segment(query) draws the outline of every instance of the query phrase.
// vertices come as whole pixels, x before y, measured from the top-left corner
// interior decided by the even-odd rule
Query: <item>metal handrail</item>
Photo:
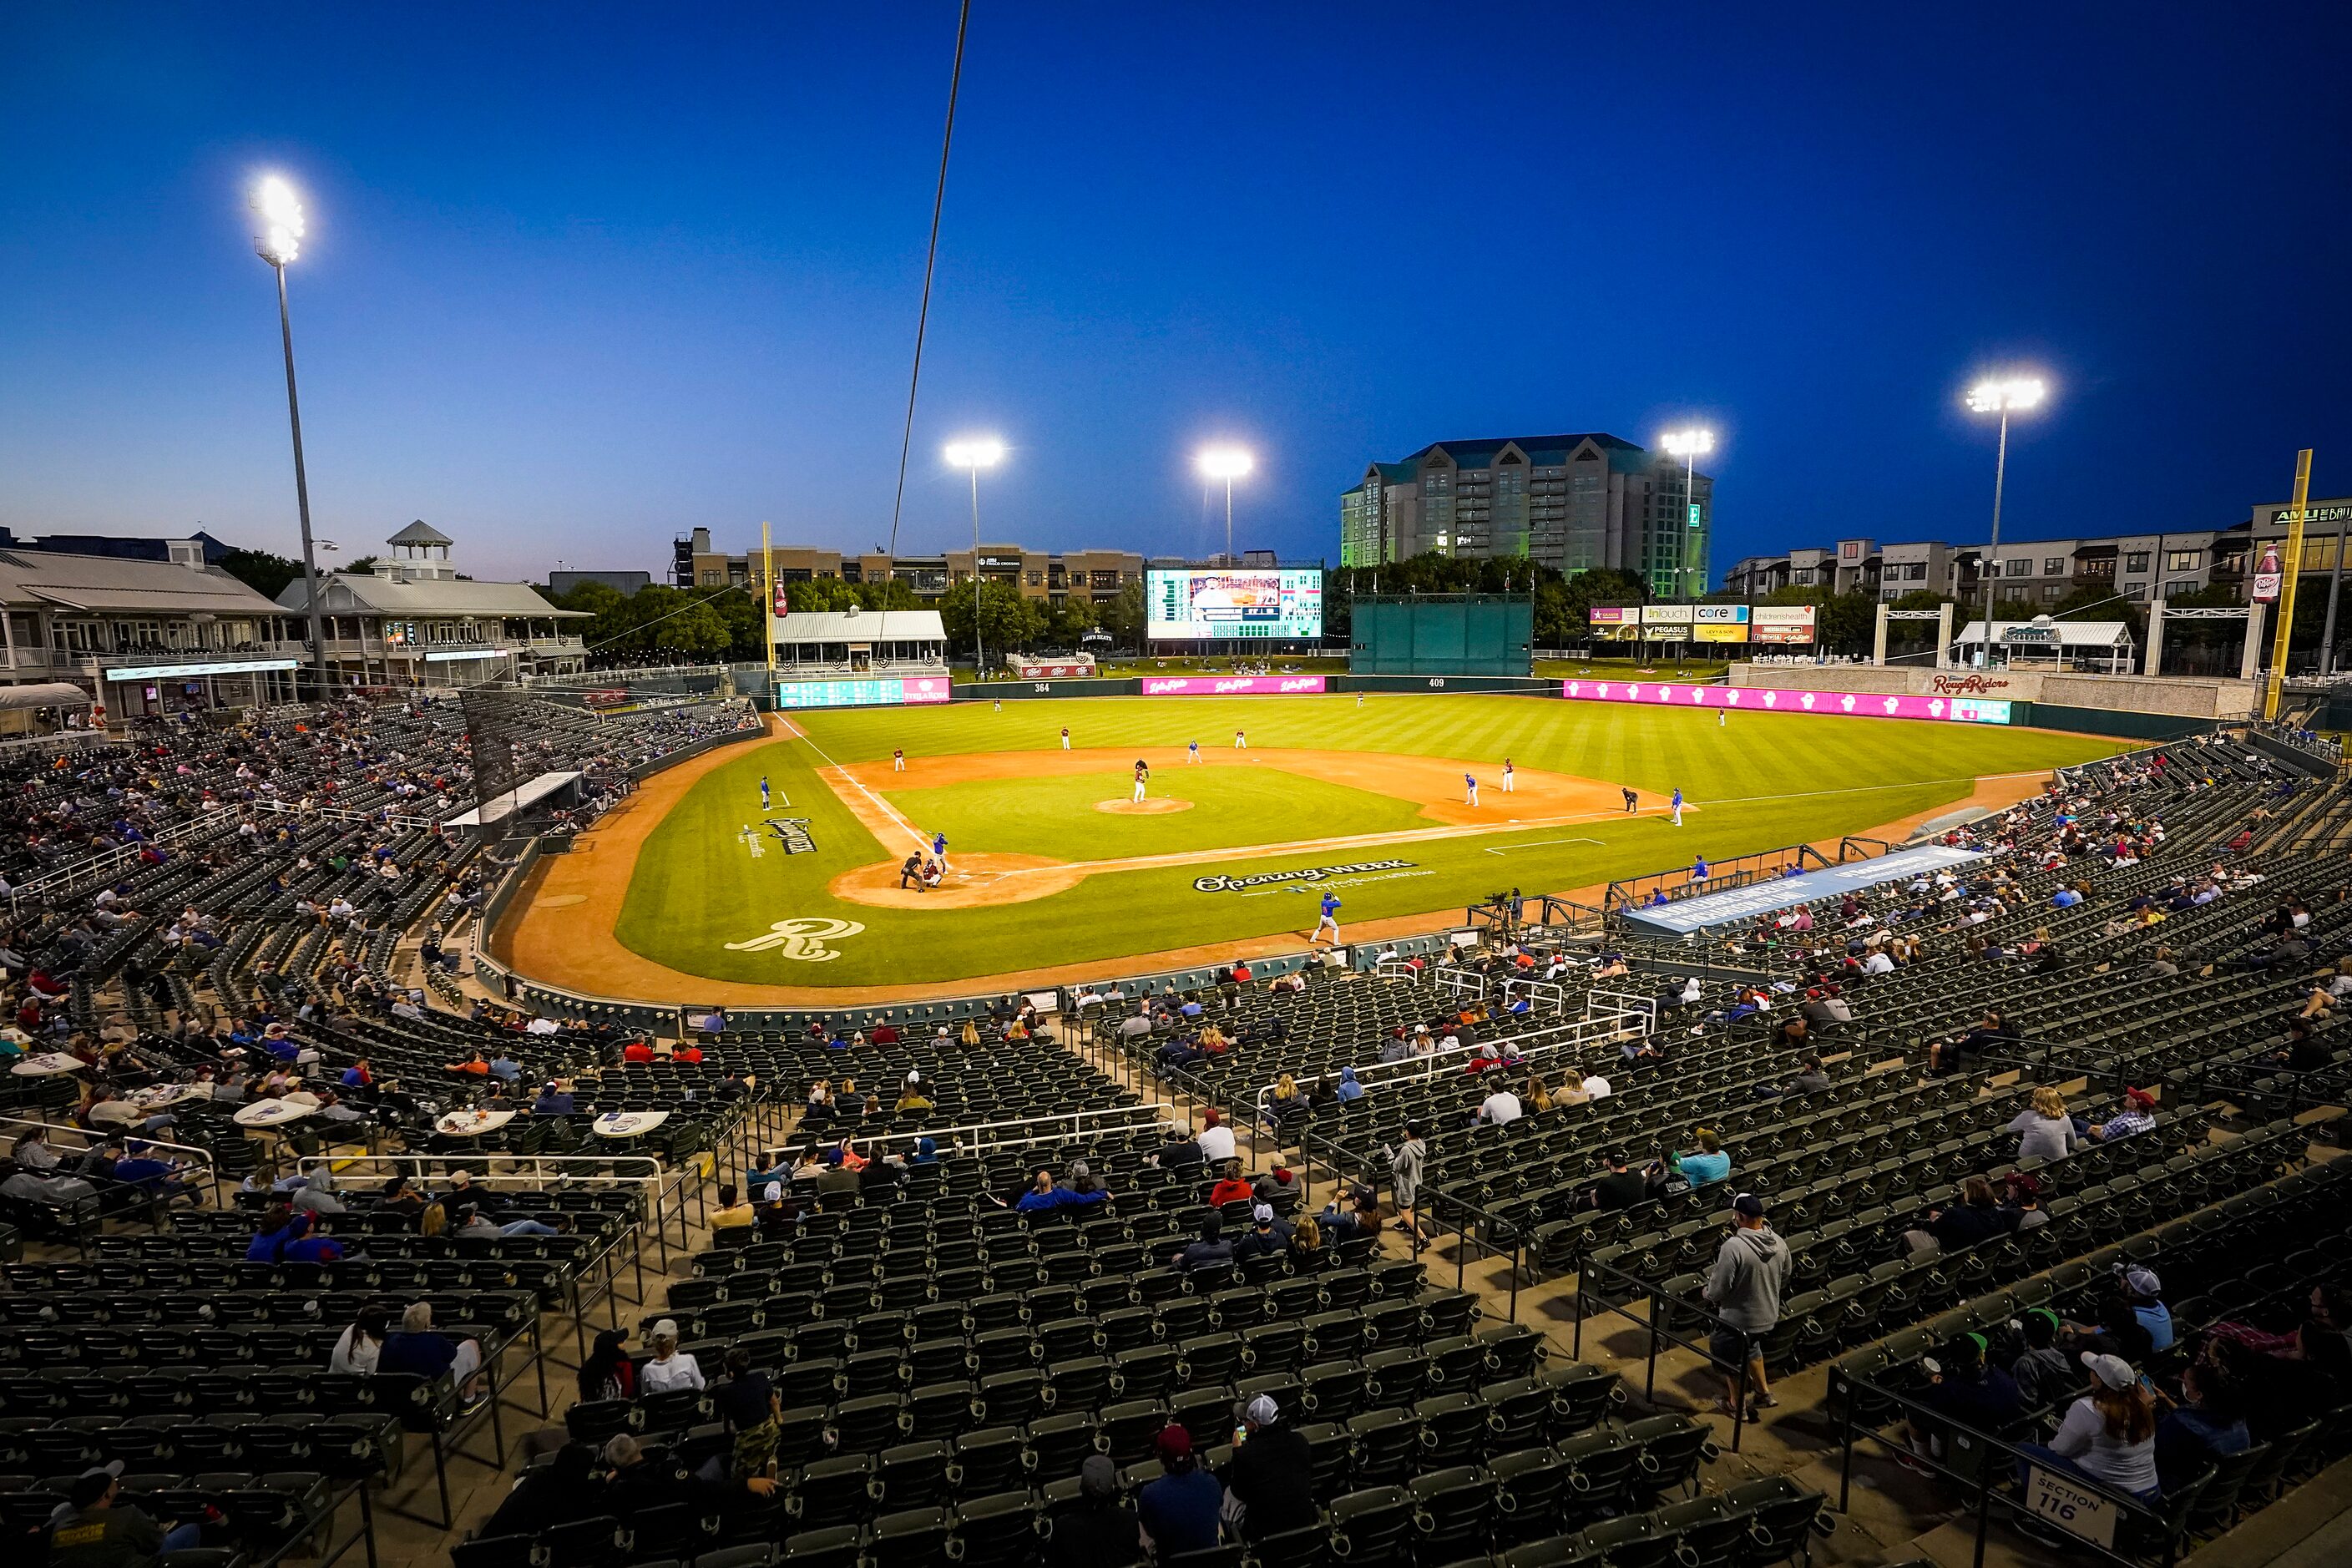
[[[872,1146],[925,1137],[937,1141],[967,1133],[985,1133],[1015,1127],[1028,1128],[1043,1122],[1055,1126],[1068,1122],[1071,1135],[1086,1130],[1082,1124],[1091,1118],[1139,1118],[1123,1126],[1108,1126],[1110,1131],[1134,1131],[1163,1120],[1164,1105],[1148,1103],[1100,1108],[937,1129],[929,1128],[853,1136],[846,1140],[853,1146]],[[1062,1134],[1048,1133],[1031,1139],[1011,1139],[989,1142],[986,1147],[1009,1147],[1023,1142],[1041,1142]],[[957,1147],[967,1152],[979,1152],[979,1143],[960,1143]],[[837,1143],[845,1140],[825,1140],[819,1131],[803,1126],[802,1130],[816,1133],[821,1142]]]
[[[135,1140],[149,1148],[172,1151],[175,1155],[188,1156],[203,1166],[206,1183],[217,1193],[222,1182],[212,1152],[200,1146],[177,1143],[150,1136],[131,1126],[106,1132],[94,1131],[71,1122],[58,1123],[37,1118],[0,1114],[0,1136],[6,1136],[11,1143],[24,1131],[38,1128],[53,1135],[63,1131],[81,1141],[73,1148],[83,1152],[106,1142]]]

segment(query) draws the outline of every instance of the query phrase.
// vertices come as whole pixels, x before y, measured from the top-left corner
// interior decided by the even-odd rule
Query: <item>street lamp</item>
[[[1005,449],[1001,440],[992,437],[975,437],[950,442],[945,448],[945,459],[950,465],[970,470],[974,555],[973,596],[975,662],[974,680],[983,679],[981,623],[982,577],[981,572],[981,540],[976,480],[981,468],[993,467],[1003,459]]]
[[[296,383],[285,268],[297,258],[306,226],[300,200],[288,182],[272,174],[263,179],[251,196],[251,207],[263,226],[255,242],[257,255],[272,268],[276,279],[291,431],[309,627],[318,697],[321,700],[331,689],[326,663]]]
[[[1198,469],[1207,479],[1223,480],[1225,498],[1225,542],[1224,564],[1229,567],[1234,564],[1233,542],[1233,481],[1250,473],[1255,466],[1251,453],[1237,447],[1213,447],[1202,451],[1197,459]]]
[[[1986,380],[1970,388],[1966,399],[1969,409],[1977,414],[1998,414],[2000,424],[1991,528],[1987,563],[1983,574],[1985,584],[1983,633],[1981,660],[1984,668],[1989,668],[1996,577],[2000,567],[1998,553],[2004,484],[2007,435],[2011,411],[2028,411],[2040,405],[2046,395],[2046,384],[2038,377],[2024,376]]]
[[[1688,582],[1689,567],[1688,557],[1690,539],[1699,527],[1699,511],[1695,498],[1695,464],[1696,456],[1712,452],[1715,446],[1714,433],[1705,428],[1694,427],[1666,433],[1660,443],[1670,455],[1682,456],[1685,458],[1685,526],[1680,534],[1681,543],[1677,552],[1676,596],[1696,597],[1703,595],[1704,584],[1695,595]]]

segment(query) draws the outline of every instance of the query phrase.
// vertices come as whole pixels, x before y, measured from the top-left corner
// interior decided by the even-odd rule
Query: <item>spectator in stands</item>
[[[601,1453],[608,1470],[604,1489],[608,1510],[625,1521],[688,1498],[689,1489],[687,1474],[667,1457],[657,1464],[647,1457],[636,1438],[624,1432],[609,1438]]]
[[[1085,1161],[1074,1161],[1068,1168],[1062,1188],[1063,1206],[1079,1209],[1100,1209],[1108,1204],[1111,1194]],[[918,1140],[918,1163],[922,1146],[930,1141]],[[930,1158],[936,1161],[935,1152]]]
[[[305,1184],[293,1196],[289,1206],[297,1213],[331,1215],[348,1213],[348,1208],[335,1190],[331,1163],[322,1159],[312,1162],[307,1168]]]
[[[735,1184],[721,1184],[718,1190],[719,1206],[709,1214],[709,1224],[715,1241],[721,1239],[720,1232],[736,1232],[740,1235],[724,1238],[729,1240],[742,1239],[757,1224],[757,1213],[753,1205],[743,1198]]]
[[[2011,1374],[2019,1390],[2023,1409],[2038,1410],[2052,1405],[2076,1384],[2076,1363],[2057,1344],[2063,1324],[2057,1314],[2044,1307],[2027,1310],[2019,1323],[2023,1348],[2011,1364]]]
[[[1832,1084],[1818,1056],[1807,1055],[1800,1059],[1797,1071],[1786,1085],[1777,1089],[1760,1085],[1757,1092],[1763,1097],[1796,1098],[1826,1091]]]
[[[1768,1224],[1764,1203],[1753,1194],[1740,1194],[1734,1199],[1732,1232],[1722,1242],[1704,1288],[1704,1297],[1723,1322],[1710,1331],[1709,1350],[1712,1362],[1727,1381],[1727,1395],[1720,1409],[1737,1421],[1742,1414],[1742,1387],[1752,1384],[1755,1399],[1745,1406],[1748,1420],[1759,1420],[1759,1409],[1778,1404],[1770,1391],[1761,1349],[1761,1339],[1777,1325],[1790,1258],[1788,1246]]]
[[[1289,1254],[1295,1273],[1310,1274],[1320,1269],[1325,1258],[1324,1241],[1321,1224],[1313,1215],[1301,1215],[1293,1225],[1289,1245]]]
[[[202,1544],[201,1523],[183,1522],[166,1530],[139,1508],[120,1501],[120,1479],[124,1463],[117,1460],[82,1471],[68,1489],[67,1500],[50,1515],[47,1560],[51,1568],[131,1568],[154,1563],[164,1553],[192,1549]]]
[[[245,1257],[247,1262],[275,1262],[279,1260],[284,1247],[291,1237],[293,1215],[289,1205],[280,1203],[270,1205],[257,1223],[257,1232],[248,1243]],[[0,1192],[5,1192],[5,1185],[0,1185]]]
[[[1248,1201],[1255,1196],[1255,1184],[1235,1166],[1228,1169],[1210,1188],[1206,1200],[1211,1206],[1222,1208],[1225,1204]]]
[[[1985,1434],[2000,1437],[2023,1413],[2024,1405],[2017,1384],[2011,1375],[1987,1364],[1988,1340],[1982,1334],[1966,1331],[1942,1347],[1937,1358],[1927,1362],[1931,1382],[1918,1395],[1919,1402],[1938,1415]],[[1909,1425],[1909,1442],[1914,1454],[1941,1457],[1941,1433],[1922,1427],[1916,1420]],[[1922,1473],[1933,1473],[1907,1457],[1900,1457],[1906,1467]]]
[[[471,1338],[459,1342],[435,1330],[431,1304],[421,1300],[409,1304],[403,1313],[400,1329],[386,1337],[379,1352],[378,1368],[379,1374],[413,1373],[433,1378],[446,1373],[468,1404],[482,1398],[482,1384],[477,1375],[483,1365],[480,1345]]]
[[[1702,1127],[1696,1130],[1696,1150],[1687,1153],[1668,1152],[1664,1158],[1666,1165],[1682,1177],[1693,1190],[1727,1180],[1732,1169],[1730,1156],[1720,1148],[1718,1135],[1711,1129]]]
[[[624,1045],[622,1056],[624,1063],[652,1063],[655,1059],[655,1053],[651,1043],[643,1039],[632,1039]]]
[[[1600,1068],[1597,1064],[1584,1074],[1580,1086],[1581,1091],[1588,1100],[1606,1098],[1613,1092],[1610,1082],[1601,1072]]]
[[[696,1356],[678,1351],[679,1327],[674,1319],[665,1318],[654,1323],[648,1341],[650,1354],[639,1369],[637,1377],[640,1394],[657,1394],[678,1388],[707,1389],[707,1382]]]
[[[2331,1047],[2315,1037],[2305,1016],[2299,1016],[2287,1023],[2287,1047],[2263,1058],[2268,1063],[2295,1072],[2323,1071],[2334,1064],[2335,1053]]]
[[[1573,1206],[1580,1208],[1611,1212],[1628,1208],[1652,1195],[1652,1185],[1643,1173],[1629,1170],[1625,1154],[1612,1150],[1602,1157],[1608,1171],[1585,1191]]]
[[[2077,1474],[2148,1502],[2160,1495],[2155,1454],[2156,1411],[2153,1394],[2129,1363],[2114,1355],[2085,1352],[2079,1358],[2094,1380],[2090,1394],[2073,1402],[2050,1445],[2021,1444],[2021,1485],[2029,1479],[2025,1472],[2033,1464]]]
[[[570,1115],[575,1113],[575,1102],[572,1095],[565,1091],[556,1080],[548,1080],[530,1107],[531,1115],[540,1116],[552,1116]]]
[[[47,1128],[36,1125],[18,1136],[12,1149],[12,1157],[17,1165],[37,1174],[46,1174],[56,1170],[62,1162],[49,1142]]]
[[[614,1327],[597,1333],[589,1355],[578,1370],[577,1382],[581,1401],[634,1400],[637,1387],[635,1363],[625,1347],[629,1330]]]
[[[1365,1092],[1356,1075],[1356,1069],[1352,1067],[1343,1067],[1334,1091],[1335,1099],[1341,1104],[1351,1103],[1362,1098]]]
[[[1234,1261],[1234,1247],[1223,1238],[1222,1216],[1213,1212],[1202,1220],[1199,1237],[1174,1255],[1171,1261],[1176,1268],[1187,1273],[1202,1268],[1223,1266]]]
[[[927,1086],[918,1071],[910,1071],[902,1086],[900,1094],[894,1107],[895,1113],[902,1115],[929,1111],[934,1109],[934,1102],[927,1092]]]
[[[1197,1465],[1189,1432],[1181,1426],[1172,1425],[1160,1431],[1154,1447],[1163,1475],[1141,1488],[1137,1503],[1143,1542],[1162,1563],[1182,1553],[1206,1550],[1217,1545],[1224,1490],[1214,1475]]]
[[[604,1515],[608,1501],[605,1485],[595,1470],[597,1451],[585,1443],[565,1443],[546,1464],[527,1468],[516,1485],[478,1532],[483,1538],[516,1535],[535,1535],[566,1522]]]
[[[2009,1173],[2003,1180],[2004,1205],[2017,1215],[2011,1228],[2019,1232],[2030,1231],[2048,1223],[2049,1215],[2041,1206],[2039,1199],[2040,1184],[2032,1174],[2020,1171]]]
[[[377,1369],[380,1352],[388,1330],[389,1314],[379,1306],[362,1308],[354,1321],[342,1331],[330,1353],[329,1372],[354,1375],[372,1375]]]
[[[1315,1526],[1320,1519],[1314,1496],[1311,1450],[1306,1437],[1282,1418],[1274,1398],[1261,1394],[1251,1400],[1243,1411],[1242,1435],[1226,1471],[1228,1489],[1240,1510],[1239,1532],[1244,1541],[1255,1542],[1281,1532]]]
[[[2160,1487],[2168,1493],[2176,1492],[2219,1458],[2242,1452],[2253,1443],[2246,1421],[2242,1392],[2227,1373],[2210,1363],[2192,1362],[2181,1370],[2181,1397],[2160,1415],[2155,1431],[2156,1462]]]
[[[1057,1515],[1044,1548],[1044,1568],[1132,1568],[1142,1561],[1141,1527],[1136,1511],[1122,1500],[1118,1465],[1107,1455],[1092,1454],[1081,1465],[1079,1499],[1076,1507]]]
[[[1500,1127],[1517,1120],[1526,1113],[1519,1097],[1505,1083],[1498,1083],[1481,1103],[1473,1118],[1477,1123]]]
[[[1905,1232],[1914,1255],[1959,1251],[2016,1228],[2016,1212],[2001,1207],[1989,1177],[1972,1173],[1962,1184],[1959,1203],[1947,1208],[1928,1210],[1924,1226]]]
[[[1382,1153],[1389,1163],[1391,1190],[1400,1221],[1409,1227],[1408,1233],[1416,1242],[1424,1233],[1423,1223],[1415,1210],[1428,1152],[1424,1124],[1417,1119],[1407,1120],[1402,1142],[1392,1147],[1383,1147]]]
[[[1035,1173],[1031,1184],[1013,1206],[1018,1210],[1026,1213],[1039,1213],[1049,1212],[1062,1206],[1063,1195],[1056,1188],[1050,1172],[1040,1170]]]
[[[1213,1107],[1203,1110],[1202,1126],[1196,1139],[1202,1159],[1213,1165],[1234,1159],[1235,1151],[1234,1133],[1223,1124],[1219,1110]]]
[[[1232,1254],[1235,1262],[1244,1262],[1255,1257],[1285,1257],[1288,1251],[1288,1227],[1282,1226],[1270,1204],[1257,1203],[1251,1209],[1252,1229],[1233,1245]]]
[[[2079,1118],[2075,1119],[2078,1130],[2092,1141],[2106,1142],[2149,1131],[2156,1125],[2155,1110],[2158,1103],[2153,1094],[2135,1087],[2126,1086],[2121,1108],[2103,1123],[2091,1125]]]
[[[281,1261],[291,1264],[327,1264],[342,1260],[348,1249],[335,1237],[314,1232],[314,1220],[309,1213],[295,1214],[289,1225],[287,1240],[279,1254]]]
[[[2175,1330],[2169,1310],[2162,1300],[2160,1279],[2155,1271],[2141,1265],[2123,1268],[2121,1277],[2125,1299],[2140,1326],[2148,1333],[2150,1352],[2161,1352],[2170,1349],[2175,1341]]]
[[[1289,1121],[1304,1118],[1306,1103],[1292,1074],[1286,1072],[1279,1075],[1270,1095],[1264,1120],[1268,1131],[1279,1135]]]
[[[1989,1052],[2004,1050],[2014,1039],[2008,1032],[2001,1014],[1996,1009],[1988,1009],[1975,1026],[1954,1041],[1931,1046],[1929,1067],[1931,1073],[1947,1076],[1965,1070],[1970,1058]]]
[[[845,1078],[833,1098],[833,1110],[835,1120],[842,1122],[857,1122],[866,1114],[866,1096],[859,1089],[856,1079]]]
[[[425,1200],[411,1185],[406,1175],[394,1175],[384,1182],[376,1204],[376,1212],[405,1215],[413,1219],[423,1210]]]
[[[2016,1157],[2020,1160],[2056,1160],[2072,1153],[2080,1142],[2063,1095],[2055,1088],[2044,1085],[2033,1090],[2030,1106],[2009,1123],[2007,1129],[2021,1133]]]

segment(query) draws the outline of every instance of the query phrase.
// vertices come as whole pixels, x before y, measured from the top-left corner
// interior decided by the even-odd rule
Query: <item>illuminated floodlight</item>
[[[271,265],[281,268],[296,260],[306,228],[301,201],[289,184],[277,174],[265,177],[254,192],[251,205],[263,227],[256,241],[257,254]]]
[[[1714,449],[1714,435],[1710,430],[1694,427],[1682,430],[1668,432],[1662,437],[1661,443],[1664,450],[1673,455],[1690,458],[1709,453]]]
[[[1200,453],[1197,459],[1198,469],[1207,478],[1228,481],[1246,475],[1254,469],[1254,460],[1250,453],[1239,447],[1211,447]]]
[[[1004,457],[1005,447],[1002,441],[993,437],[972,437],[951,442],[945,447],[944,457],[949,465],[975,469],[994,467]]]
[[[2032,409],[2044,400],[2048,390],[2044,381],[2038,377],[2026,376],[1987,380],[1972,387],[1967,395],[1968,405],[1972,411],[1982,414],[2001,413]]]

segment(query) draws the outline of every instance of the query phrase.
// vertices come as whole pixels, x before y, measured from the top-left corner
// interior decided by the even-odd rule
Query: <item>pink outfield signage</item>
[[[902,700],[908,704],[943,703],[951,700],[951,679],[945,677],[906,678],[902,683]]]
[[[1746,688],[1677,683],[1574,679],[1561,682],[1561,697],[1575,700],[1827,715],[2005,724],[2011,722],[2011,703],[2005,700],[1820,691],[1791,689]]]
[[[1318,694],[1326,691],[1326,678],[1321,676],[1303,677],[1210,677],[1142,678],[1141,691],[1143,695],[1234,695]]]

